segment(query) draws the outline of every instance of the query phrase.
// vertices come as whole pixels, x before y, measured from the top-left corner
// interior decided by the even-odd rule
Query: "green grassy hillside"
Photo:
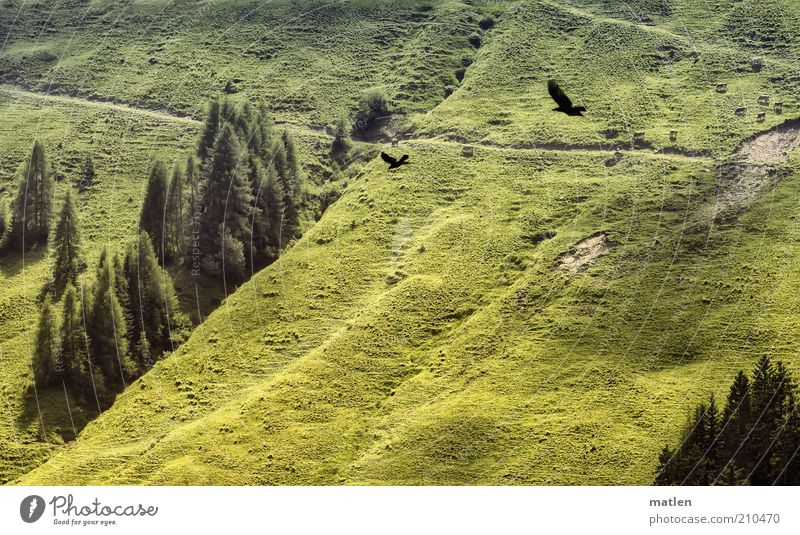
[[[721,157],[735,147],[743,137],[784,121],[770,106],[757,103],[759,95],[769,95],[772,101],[783,101],[786,115],[797,109],[797,79],[794,72],[800,50],[800,43],[767,42],[758,47],[746,46],[724,32],[715,8],[699,13],[693,2],[675,2],[674,14],[659,18],[659,25],[646,25],[608,16],[617,12],[613,7],[633,9],[635,2],[604,2],[605,10],[587,2],[561,3],[545,1],[512,3],[477,55],[457,92],[420,121],[420,134],[524,147],[571,145],[631,146],[634,132],[645,131],[645,140],[658,149],[702,152]],[[545,90],[548,78],[558,79],[576,104],[585,105],[590,111],[585,121],[564,121],[560,114],[544,113],[554,105]],[[800,8],[793,2],[773,2],[783,11],[782,25],[800,18]],[[741,33],[753,26],[751,18],[730,22]],[[762,71],[754,72],[751,63],[754,57],[762,57]],[[752,11],[767,10],[770,3],[751,3]],[[734,116],[735,108],[742,106],[749,108],[745,117]],[[727,93],[716,92],[717,83],[727,83]],[[670,141],[669,132],[678,129],[677,141]],[[766,112],[764,123],[758,122],[757,112]]]
[[[337,118],[339,110],[354,106],[360,91],[374,87],[383,88],[403,111],[426,111],[443,99],[445,86],[456,84],[454,72],[471,49],[467,38],[478,29],[478,10],[461,2],[367,1],[293,2],[282,0],[266,3],[253,0],[189,0],[122,3],[109,0],[89,1],[74,0],[56,5],[41,0],[21,6],[22,16],[15,20],[17,9],[0,10],[0,34],[10,36],[0,59],[0,79],[39,90],[133,103],[142,107],[171,110],[199,117],[209,97],[223,90],[231,80],[243,92],[267,99],[280,119],[323,125]],[[15,8],[23,2],[9,0]]]
[[[779,154],[780,129],[736,155],[751,162],[735,165],[732,154],[747,138],[796,117],[797,6],[788,0],[694,3],[684,0],[526,2],[295,3],[212,2],[73,2],[45,24],[47,1],[25,9],[0,57],[2,78],[34,88],[197,116],[206,96],[241,78],[239,98],[265,97],[280,118],[305,133],[306,154],[318,156],[327,134],[309,129],[353,109],[361,89],[385,86],[414,135],[391,152],[409,153],[411,164],[392,172],[377,158],[348,183],[342,197],[278,260],[225,299],[181,348],[121,394],[112,408],[86,426],[75,441],[40,437],[35,408],[22,415],[36,285],[26,278],[46,263],[39,255],[24,272],[4,269],[6,302],[20,302],[25,315],[11,321],[17,334],[0,345],[8,371],[3,371],[5,441],[15,448],[0,474],[23,484],[649,484],[662,446],[678,437],[688,406],[713,392],[723,396],[734,373],[767,352],[798,370],[798,203],[800,156]],[[5,105],[21,118],[2,136],[4,180],[37,131],[31,118],[46,109],[53,137],[81,123],[74,150],[79,155],[93,128],[103,140],[129,124],[140,124],[123,187],[141,189],[148,156],[187,148],[198,129],[194,121],[90,103],[5,91]],[[98,224],[93,243],[109,233],[103,203],[128,197],[111,186],[111,159],[96,195],[113,196],[92,205],[83,217]],[[590,109],[583,120],[554,113],[545,87],[555,77],[575,102]],[[761,94],[785,102],[782,115],[756,101]],[[133,226],[140,192],[117,224]],[[61,102],[80,106],[72,120],[56,115]],[[74,36],[63,29],[87,13]],[[13,24],[2,10],[0,36]],[[475,144],[474,157],[462,155],[462,143]],[[41,56],[47,49],[64,51],[59,60]],[[86,38],[100,27],[106,33],[98,42]],[[379,147],[363,143],[359,149],[372,155]],[[751,67],[754,56],[764,58],[761,70]],[[632,142],[636,131],[645,131],[645,142]],[[619,159],[610,159],[614,147],[625,148]]]
[[[93,265],[103,244],[113,244],[129,238],[135,231],[139,205],[148,166],[153,158],[185,150],[192,145],[200,126],[191,121],[94,104],[78,105],[70,100],[50,99],[0,88],[0,189],[0,202],[8,202],[16,186],[16,169],[29,153],[34,138],[40,138],[48,148],[56,171],[64,178],[57,187],[57,198],[61,198],[65,188],[78,182],[85,154],[90,153],[94,156],[96,177],[92,186],[83,190],[78,200],[81,227],[89,264]],[[81,428],[89,414],[74,406],[73,427],[63,392],[42,392],[39,408],[30,393],[31,377],[30,359],[42,287],[51,279],[52,259],[40,248],[23,255],[5,254],[0,261],[0,353],[3,363],[0,371],[3,402],[0,407],[0,478],[7,480],[41,462],[65,440],[74,438],[75,430]]]
[[[103,245],[118,249],[135,234],[148,170],[155,159],[180,162],[192,151],[201,126],[200,122],[126,107],[59,97],[48,97],[0,87],[0,201],[9,204],[16,187],[17,166],[29,155],[33,138],[42,139],[59,179],[56,195],[58,206],[66,188],[79,184],[85,155],[92,154],[96,175],[90,186],[79,189],[77,202],[86,264],[93,267]],[[74,400],[68,405],[63,391],[44,391],[33,393],[30,360],[42,289],[52,277],[52,258],[40,247],[23,255],[7,253],[0,259],[0,356],[3,362],[0,385],[4,402],[0,407],[0,479],[7,480],[28,470],[45,459],[66,440],[72,440],[93,413],[86,413]],[[197,323],[224,297],[218,284],[204,277],[191,276],[184,270],[174,270],[177,289],[185,310]],[[306,163],[318,173],[308,186],[310,196],[329,189],[339,189],[341,184],[322,184],[317,180],[328,171],[323,159],[330,141],[324,134],[300,128],[292,128]],[[352,154],[367,153],[371,147],[357,146]]]
[[[119,398],[115,407],[87,427],[81,437],[23,480],[27,483],[221,484],[358,483],[648,483],[662,440],[677,433],[686,402],[724,387],[732,372],[765,350],[793,362],[797,299],[780,298],[796,279],[790,267],[798,252],[789,181],[755,207],[739,226],[714,232],[712,243],[691,243],[678,232],[706,202],[715,176],[702,170],[708,162],[639,155],[609,172],[601,154],[484,149],[473,160],[462,158],[456,145],[419,142],[408,146],[416,164],[394,174],[373,166],[296,247],[234,295],[199,328],[188,343]],[[600,229],[615,246],[583,271],[557,268],[559,254]],[[547,231],[556,236],[533,245]]]

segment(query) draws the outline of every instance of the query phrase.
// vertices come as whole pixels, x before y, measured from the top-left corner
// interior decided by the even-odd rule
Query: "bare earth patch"
[[[782,168],[788,161],[788,154],[800,145],[800,123],[786,123],[744,142],[734,154],[735,158],[721,165],[717,200],[713,209],[715,219],[719,220],[746,209],[750,202],[758,197],[766,190],[776,185],[784,175]]]
[[[594,262],[595,260],[609,251],[611,247],[606,233],[601,231],[584,238],[568,251],[562,254],[558,263],[558,268],[567,271],[576,272],[581,268]]]
[[[736,153],[741,158],[753,164],[762,163],[779,163],[788,160],[788,154],[800,145],[800,125],[794,124],[784,124],[743,143]]]

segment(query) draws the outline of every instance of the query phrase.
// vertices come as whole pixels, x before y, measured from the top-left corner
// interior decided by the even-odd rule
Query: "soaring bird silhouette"
[[[408,160],[409,156],[407,154],[402,156],[399,160],[392,157],[384,152],[381,152],[381,157],[385,162],[389,164],[389,170],[394,169],[400,167],[401,165],[408,164]]]
[[[552,111],[562,112],[570,116],[583,116],[582,112],[586,111],[586,108],[582,106],[573,106],[571,101],[568,97],[554,80],[548,80],[548,90],[550,95],[559,106]]]

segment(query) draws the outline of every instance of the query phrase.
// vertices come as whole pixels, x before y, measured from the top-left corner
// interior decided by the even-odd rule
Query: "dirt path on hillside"
[[[774,187],[788,172],[789,153],[800,145],[800,120],[787,122],[747,140],[733,153],[732,158],[720,164],[717,201],[713,207],[715,221],[738,214],[747,208],[750,203],[766,191]]]
[[[15,86],[0,84],[0,96],[4,90],[13,98],[18,95],[64,104],[77,103],[88,106],[112,109],[120,112],[141,114],[163,119],[179,121],[200,125],[202,123],[195,119],[161,111],[136,107],[129,104],[113,102],[101,99],[89,99],[78,96],[49,95]],[[444,139],[437,137],[413,137],[402,141],[429,143],[458,146],[470,145],[484,147],[490,149],[517,150],[540,150],[556,152],[581,152],[611,155],[615,152],[611,145],[599,143],[583,145],[559,143],[540,144],[535,143],[519,145],[506,145],[487,142],[473,142],[463,139]],[[619,150],[624,153],[630,152],[655,157],[678,157],[710,160],[710,155],[701,151],[687,151],[668,147],[659,149],[658,154],[654,153],[654,147],[645,143],[640,146],[627,147],[621,146]],[[291,124],[295,128],[332,137],[326,133],[323,126],[317,125]],[[389,142],[381,142],[358,140],[360,144],[385,147]],[[288,124],[277,122],[279,126]]]

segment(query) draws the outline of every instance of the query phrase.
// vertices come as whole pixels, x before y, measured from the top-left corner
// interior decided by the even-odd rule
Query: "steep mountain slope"
[[[765,350],[792,362],[799,341],[795,335],[797,299],[783,297],[796,278],[790,267],[798,254],[792,179],[754,207],[741,226],[680,236],[713,197],[713,175],[703,171],[704,161],[633,155],[628,165],[605,169],[602,154],[485,149],[473,160],[460,157],[457,146],[417,142],[408,146],[416,167],[394,174],[372,167],[295,248],[234,295],[202,325],[185,347],[122,395],[114,407],[86,428],[81,437],[23,480],[27,483],[263,484],[274,483],[648,483],[662,439],[677,433],[685,401],[723,387],[732,371]],[[563,264],[562,253],[601,230],[609,250],[576,271]]]
[[[0,86],[0,202],[9,203],[16,190],[16,173],[35,137],[43,140],[59,178],[56,206],[68,185],[78,185],[85,155],[93,155],[97,175],[92,184],[80,189],[79,208],[87,264],[92,267],[103,244],[118,245],[133,236],[149,165],[156,159],[183,161],[196,140],[200,122],[162,113],[202,115],[208,99],[232,82],[241,93],[232,98],[268,97],[280,129],[289,128],[297,140],[309,177],[307,193],[313,197],[342,187],[331,181],[327,154],[331,138],[319,130],[317,122],[335,119],[355,104],[360,90],[378,85],[393,96],[397,110],[425,110],[440,102],[445,84],[455,83],[453,69],[460,64],[460,50],[470,47],[466,37],[452,27],[477,27],[472,8],[459,3],[439,3],[421,7],[415,3],[329,2],[316,5],[281,2],[159,2],[68,1],[62,2],[5,0],[0,12],[0,77],[17,87]],[[33,391],[30,358],[42,289],[49,277],[52,261],[41,248],[26,254],[0,257],[0,308],[3,403],[0,407],[0,482],[7,482],[40,463],[67,440],[72,440],[91,417],[60,391]],[[173,274],[184,307],[197,321],[218,303],[222,290],[216,283],[178,271]],[[375,154],[376,147],[356,142],[347,173],[357,170],[363,155]],[[56,95],[82,95],[96,102]],[[48,93],[46,97],[19,88]],[[156,108],[159,113],[144,111],[143,107]],[[302,123],[295,128],[284,121]]]
[[[796,6],[789,2],[722,2],[706,7],[683,0],[616,2],[530,0],[505,4],[438,2],[433,12],[492,12],[497,24],[486,33],[457,90],[428,113],[413,115],[417,138],[400,142],[412,164],[390,173],[379,160],[371,162],[323,217],[291,250],[228,298],[195,332],[185,346],[138,381],[71,443],[16,482],[44,484],[649,484],[661,446],[679,433],[687,402],[725,391],[732,374],[766,351],[797,369],[798,295],[798,155],[773,151],[796,146],[797,124],[774,128],[793,115]],[[544,89],[548,76],[559,79],[576,102],[590,108],[585,120],[569,120],[553,112]],[[341,79],[322,112],[293,103],[286,119],[309,123],[341,112],[353,96]],[[785,103],[782,116],[756,102],[762,93]],[[765,26],[752,35],[742,29],[756,14]],[[476,144],[473,158],[463,156],[462,142]],[[451,61],[464,53],[443,41]],[[760,72],[751,67],[754,55],[765,56]],[[742,146],[748,137],[771,128],[775,130]],[[718,82],[729,83],[726,94],[714,91]],[[749,107],[743,118],[733,115],[738,106]],[[633,142],[633,133],[642,129],[646,139]],[[45,79],[28,70],[25,81]]]
[[[730,20],[732,35],[719,26],[729,19],[713,7],[700,8],[693,3],[674,0],[671,15],[659,17],[657,26],[607,16],[623,9],[639,12],[631,2],[573,2],[580,7],[548,1],[512,3],[492,33],[488,45],[481,48],[458,90],[433,112],[420,120],[420,134],[527,147],[570,145],[624,146],[649,144],[668,150],[704,152],[721,157],[729,152],[747,135],[784,121],[772,108],[774,101],[783,101],[786,111],[797,108],[797,77],[795,73],[800,44],[795,41],[800,32],[791,33],[795,40],[785,43],[766,41],[757,47],[744,45],[734,37],[751,29],[754,14],[779,8],[780,24],[798,24],[800,10],[794,2],[748,3],[748,17]],[[544,89],[549,77],[559,80],[575,102],[591,110],[584,121],[566,121],[558,114],[542,113],[553,105]],[[761,58],[761,70],[752,68],[752,59]],[[718,83],[728,84],[725,93],[715,91]],[[771,97],[768,104],[758,104],[761,94]],[[745,116],[734,115],[738,107],[747,107]],[[644,132],[644,140],[634,141],[634,132]],[[678,130],[677,139],[670,139],[670,130]],[[762,123],[758,120],[758,112],[766,112]]]
[[[17,167],[30,152],[33,139],[40,139],[48,149],[48,154],[58,178],[55,205],[59,206],[67,187],[82,186],[73,191],[77,198],[86,265],[93,267],[103,246],[118,247],[135,234],[139,211],[149,167],[155,159],[181,163],[193,148],[201,125],[196,121],[126,107],[16,91],[0,86],[0,202],[8,203],[15,191]],[[41,462],[67,440],[72,440],[93,413],[90,409],[83,409],[60,390],[33,390],[31,373],[31,357],[42,290],[51,278],[53,259],[40,247],[24,254],[3,253],[0,264],[0,371],[0,481],[8,481]],[[220,285],[203,277],[190,276],[185,270],[175,270],[177,288],[185,310],[197,321],[219,302],[223,291]],[[318,170],[331,141],[326,135],[306,129],[292,129],[305,161]],[[82,182],[84,159],[87,154],[93,157],[95,176],[90,183]],[[310,181],[308,187],[310,194],[332,186]]]
[[[551,321],[564,322],[561,343],[575,335],[577,317],[559,312],[533,317],[518,302],[527,281],[538,280],[546,304],[547,294],[582,288],[588,276],[552,269],[556,256],[599,225],[617,240],[632,214],[631,207],[603,220],[604,202],[635,192],[642,203],[657,203],[661,195],[646,188],[673,160],[654,157],[635,158],[642,177],[605,169],[602,154],[580,153],[566,155],[496,149],[482,150],[472,159],[461,158],[458,145],[415,142],[406,146],[414,163],[400,172],[387,172],[374,163],[354,186],[292,250],[234,295],[200,327],[188,344],[117,400],[116,407],[88,426],[80,439],[26,481],[189,483],[335,483],[340,481],[455,482],[486,481],[487,476],[470,465],[510,451],[533,417],[548,413],[547,406],[521,412],[524,403],[555,394],[541,384],[559,362],[547,350]],[[684,195],[697,189],[677,172],[675,189]],[[588,357],[593,365],[610,372],[613,359]],[[532,245],[545,233],[553,231],[556,237]],[[579,176],[571,170],[577,161],[586,167]],[[575,196],[587,199],[576,210]],[[603,381],[597,386],[608,395]]]
[[[93,154],[96,175],[91,184],[85,184],[77,198],[87,262],[94,266],[101,245],[124,241],[134,232],[147,169],[153,158],[183,153],[194,141],[200,125],[191,121],[90,103],[84,105],[65,99],[49,99],[0,87],[0,202],[7,202],[15,190],[17,166],[30,152],[33,138],[38,138],[47,146],[55,171],[61,178],[56,194],[58,206],[67,184],[74,185],[80,180],[85,154]],[[51,278],[52,260],[41,247],[22,255],[5,253],[0,260],[0,392],[4,401],[0,404],[0,480],[7,481],[40,463],[66,440],[71,440],[92,413],[87,413],[74,404],[69,411],[64,392],[41,392],[38,407],[31,384],[31,355],[38,316],[39,299],[42,289]]]
[[[382,87],[404,111],[426,111],[442,99],[445,86],[455,84],[454,72],[462,55],[469,52],[468,36],[478,28],[478,10],[461,2],[365,1],[277,1],[266,3],[253,0],[193,0],[130,2],[76,0],[54,3],[5,0],[14,7],[0,10],[0,35],[9,37],[0,56],[0,79],[44,91],[120,101],[142,107],[173,110],[185,114],[200,116],[208,99],[234,82],[235,90],[267,99],[280,120],[320,124],[335,120],[341,111],[353,107],[362,89]]]

